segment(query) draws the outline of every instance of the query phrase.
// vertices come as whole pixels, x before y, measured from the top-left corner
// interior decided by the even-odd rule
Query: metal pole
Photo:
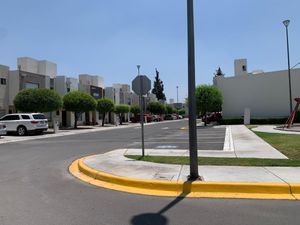
[[[196,110],[195,87],[195,58],[194,35],[194,25],[193,4],[193,0],[187,0],[187,9],[188,43],[188,87],[189,91],[188,92],[189,114],[189,139],[190,161],[190,173],[189,180],[195,180],[199,178],[198,169],[198,161],[197,142],[197,138],[196,115]]]
[[[144,106],[143,97],[141,93],[139,97],[140,103],[140,118],[141,128],[142,144],[142,156],[143,158],[145,154],[144,145],[144,113],[143,104]],[[140,90],[142,93],[143,88],[142,77],[140,74],[140,65],[137,66],[138,70],[138,74],[140,82]]]
[[[177,106],[178,104],[178,86],[176,86],[177,90]]]
[[[289,44],[288,25],[287,27],[286,25],[286,32],[287,46],[287,50],[288,66],[288,70],[289,86],[289,91],[290,107],[290,112],[291,114],[293,110],[292,107],[292,98],[291,83],[291,76],[290,61],[289,45]]]

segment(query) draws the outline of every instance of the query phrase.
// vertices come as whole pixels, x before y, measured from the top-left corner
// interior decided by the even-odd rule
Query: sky
[[[153,82],[156,67],[160,73],[160,78],[164,83],[167,99],[172,98],[176,99],[176,86],[179,86],[179,101],[183,101],[188,92],[187,77],[187,53],[186,0],[53,0],[49,1],[33,0],[0,0],[1,5],[0,22],[0,64],[10,66],[12,70],[17,68],[16,61],[17,57],[27,56],[41,60],[45,59],[56,63],[58,67],[58,74],[75,77],[82,73],[96,74],[104,77],[105,86],[110,86],[114,83],[125,83],[130,84],[137,74],[136,65],[141,65],[141,73],[147,75]],[[234,59],[247,58],[249,72],[260,69],[266,71],[283,70],[287,68],[286,40],[285,31],[282,21],[286,19],[292,20],[289,27],[291,67],[300,61],[300,23],[300,0],[194,0],[195,28],[196,72],[196,84],[211,84],[216,69],[220,66],[226,76],[232,76],[234,69]]]

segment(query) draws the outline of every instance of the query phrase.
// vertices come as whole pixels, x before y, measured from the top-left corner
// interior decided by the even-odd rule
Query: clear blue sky
[[[141,64],[141,71],[153,80],[156,66],[160,72],[161,78],[164,82],[167,98],[176,98],[176,86],[179,85],[179,96],[180,100],[187,96],[187,60],[186,27],[186,0],[53,0],[49,1],[33,0],[1,0],[0,27],[0,64],[9,65],[12,69],[16,69],[16,58],[22,56],[28,56],[39,59],[46,59],[57,63],[59,75],[76,76],[81,73],[99,74],[104,77],[106,86],[116,83],[130,83],[136,74],[136,65]],[[282,21],[287,18],[291,20],[290,28],[291,64],[293,65],[300,61],[300,4],[299,0],[202,0],[195,0],[196,56],[196,84],[212,83],[213,74],[219,65],[227,76],[233,75],[233,60],[237,58],[248,58],[248,70],[262,69],[266,71],[279,70],[287,68],[285,37],[285,32]]]

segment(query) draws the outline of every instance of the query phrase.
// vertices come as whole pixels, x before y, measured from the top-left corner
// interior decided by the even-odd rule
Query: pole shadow
[[[182,193],[167,205],[160,210],[156,213],[145,213],[134,216],[131,220],[131,225],[168,225],[169,223],[169,219],[162,214],[166,212],[185,199],[185,198],[191,191],[192,181],[185,181],[183,185]]]

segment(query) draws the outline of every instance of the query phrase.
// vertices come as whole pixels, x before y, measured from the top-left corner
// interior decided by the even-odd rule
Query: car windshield
[[[44,115],[42,114],[36,114],[32,116],[34,117],[32,118],[37,119],[46,119]]]

